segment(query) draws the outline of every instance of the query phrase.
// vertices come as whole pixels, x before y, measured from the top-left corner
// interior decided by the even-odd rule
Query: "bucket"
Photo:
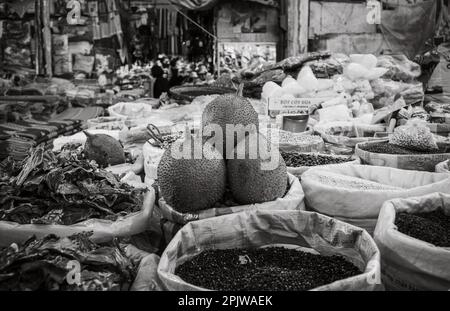
[[[309,119],[309,115],[299,115],[297,116],[285,116],[283,119],[283,130],[295,133],[300,133],[306,131]]]

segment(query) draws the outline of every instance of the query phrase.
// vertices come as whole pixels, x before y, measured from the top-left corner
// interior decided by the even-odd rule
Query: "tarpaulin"
[[[29,9],[34,8],[34,0],[15,0],[13,1],[9,1],[7,2],[10,8],[15,12],[22,18]]]
[[[190,10],[203,10],[212,8],[212,7],[220,1],[216,0],[166,0],[169,1],[174,5],[178,5]],[[260,4],[272,6],[277,7],[279,6],[279,1],[277,0],[247,0],[245,1],[250,1],[260,3]]]
[[[427,1],[422,3],[396,5],[393,10],[383,10],[381,18],[381,23],[380,27],[384,37],[389,47],[393,53],[402,53],[406,55],[411,59],[422,52],[426,41],[433,37],[437,26],[436,17],[438,1]]]

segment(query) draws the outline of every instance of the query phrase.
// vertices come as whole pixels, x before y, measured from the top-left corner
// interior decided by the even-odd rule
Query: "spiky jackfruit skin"
[[[85,132],[87,139],[84,148],[84,154],[87,159],[95,161],[100,167],[104,168],[110,166],[122,164],[126,162],[124,150],[120,142],[114,138],[108,135],[104,134],[90,134]]]
[[[226,132],[226,126],[231,125],[235,126],[240,125],[245,126],[254,125],[256,132],[259,128],[259,119],[257,113],[249,101],[245,97],[229,94],[218,97],[206,106],[203,112],[202,119],[202,127],[204,131],[207,125],[217,125],[221,127],[224,139],[223,146],[223,155],[227,154],[226,145],[227,145],[226,138],[231,139],[231,137],[227,137]],[[235,134],[234,138],[234,142],[233,146],[236,145],[237,138]]]
[[[211,208],[223,197],[226,189],[226,167],[225,162],[221,154],[207,142],[203,142],[204,150],[203,158],[199,159],[193,158],[193,148],[190,159],[179,159],[172,155],[172,148],[179,148],[183,140],[177,140],[171,148],[167,149],[163,155],[157,169],[158,181],[162,196],[169,205],[176,210],[183,213],[200,211]]]
[[[260,134],[251,134],[245,138],[247,139],[240,141],[233,151],[233,159],[227,159],[227,173],[228,183],[234,198],[240,204],[255,204],[273,201],[285,195],[287,188],[288,181],[286,165],[278,149],[271,145],[269,152],[269,156],[273,150],[273,155],[268,157],[263,153],[257,152],[257,158],[250,156],[249,149],[249,142],[258,135],[257,144],[250,144],[254,148],[262,143],[268,144],[266,138]],[[245,147],[245,159],[238,159],[237,153],[241,147]],[[264,163],[269,164],[273,156],[274,165],[268,167],[261,165]],[[270,168],[270,170],[263,169]]]

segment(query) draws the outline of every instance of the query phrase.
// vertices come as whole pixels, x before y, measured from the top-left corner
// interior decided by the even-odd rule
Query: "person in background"
[[[170,67],[171,65],[171,77],[169,81],[170,87],[172,87],[182,85],[184,79],[183,78],[178,68],[178,59],[173,59],[171,62]]]
[[[164,76],[164,72],[163,70],[160,66],[157,65],[153,66],[151,70],[151,74],[155,79],[154,85],[153,88],[153,97],[156,98],[160,98],[161,95],[168,92],[170,88],[169,81]]]

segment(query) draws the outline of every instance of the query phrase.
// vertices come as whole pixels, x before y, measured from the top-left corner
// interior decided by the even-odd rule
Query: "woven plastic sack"
[[[430,129],[426,126],[426,122],[421,120],[413,119],[407,122],[404,126],[400,126],[395,129],[394,133],[390,136],[389,143],[397,145],[407,149],[421,151],[426,151],[435,150],[439,149],[435,138]]]
[[[362,274],[313,289],[319,291],[363,290],[369,291],[379,289],[380,277],[379,265],[380,255],[375,243],[366,231],[320,214],[301,211],[279,211],[275,213],[268,211],[249,211],[190,223],[181,229],[162,254],[158,269],[158,277],[166,290],[206,290],[185,282],[175,274],[176,267],[204,251],[213,249],[256,248],[272,245],[289,245],[312,249],[322,255],[341,255],[354,264],[364,272]]]
[[[114,237],[127,237],[141,233],[147,230],[153,211],[155,203],[155,193],[153,189],[149,189],[145,197],[141,211],[124,216],[119,218],[115,221],[100,219],[90,219],[83,222],[68,226],[62,225],[54,225],[20,224],[12,222],[0,221],[0,246],[8,246],[14,243],[22,243],[34,235],[39,239],[51,234],[62,237],[66,237],[75,234],[88,231],[94,232],[91,238],[96,243],[110,242]]]
[[[193,221],[230,214],[251,210],[275,211],[284,210],[304,210],[305,208],[303,200],[304,198],[304,194],[299,180],[295,176],[288,174],[289,189],[284,197],[274,201],[257,204],[215,208],[191,213],[181,213],[177,211],[165,202],[164,198],[161,198],[158,202],[157,208],[162,214],[163,218],[178,224],[186,224]]]
[[[312,166],[314,167],[308,166],[301,166],[297,167],[287,167],[287,172],[295,176],[300,179],[303,174],[304,173],[309,170],[316,167],[320,167],[318,166]],[[329,157],[337,158],[342,159],[348,159],[349,157],[337,155],[324,154],[320,154]],[[347,162],[345,163],[352,164],[360,164],[360,161],[358,159]],[[335,165],[333,164],[328,164],[331,165]],[[325,165],[323,166],[327,166],[329,165]]]
[[[132,291],[162,291],[162,286],[159,281],[157,273],[157,269],[160,259],[156,254],[151,254],[144,257],[140,262],[138,270],[137,275],[130,289]]]
[[[380,209],[385,201],[396,198],[405,198],[429,194],[435,192],[450,193],[450,176],[446,174],[402,170],[384,167],[344,164],[332,165],[332,166],[313,168],[303,174],[301,182],[305,195],[305,202],[307,209],[331,216],[359,227],[366,229],[369,233],[373,233],[376,225]],[[365,186],[350,186],[356,182]]]
[[[447,151],[442,151],[442,153],[405,154],[402,155],[398,154],[390,154],[370,152],[363,150],[372,144],[370,141],[369,143],[358,144],[355,149],[355,153],[358,158],[360,158],[362,164],[376,166],[390,167],[399,169],[421,171],[435,172],[436,165],[445,160],[450,158],[450,153]],[[374,144],[388,142],[387,140],[381,140],[373,143]]]
[[[395,225],[396,214],[400,212],[415,213],[431,212],[442,208],[445,214],[450,215],[450,196],[442,193],[434,193],[426,196],[404,199],[397,199],[386,202],[381,209],[374,236],[381,253],[382,273],[383,282],[388,290],[437,290],[448,291],[450,288],[450,248],[438,247],[431,244],[406,235],[398,231]]]
[[[445,173],[450,174],[449,161],[450,160],[446,160],[446,161],[440,163],[436,165],[435,170],[438,173]]]

